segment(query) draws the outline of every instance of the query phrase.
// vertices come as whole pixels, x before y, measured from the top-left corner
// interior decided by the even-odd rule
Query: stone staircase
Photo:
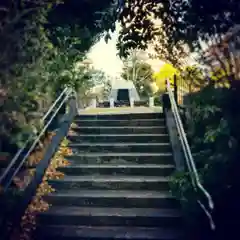
[[[181,228],[182,221],[178,203],[169,192],[169,178],[175,167],[173,161],[172,152],[163,115],[159,113],[139,113],[137,114],[78,115],[75,120],[76,127],[72,129],[76,134],[67,137],[71,140],[70,146],[73,150],[73,155],[67,158],[71,164],[59,170],[65,173],[64,179],[52,181],[50,182],[57,191],[46,197],[48,202],[52,204],[49,210],[39,215],[37,223],[36,239],[41,240],[56,239],[60,240],[77,239],[131,239],[138,240],[143,239],[174,240],[181,239]]]

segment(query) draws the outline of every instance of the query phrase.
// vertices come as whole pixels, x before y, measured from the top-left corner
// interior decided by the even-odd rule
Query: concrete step
[[[88,120],[100,119],[103,120],[123,120],[140,119],[159,119],[164,118],[164,117],[163,113],[128,113],[120,114],[122,113],[116,114],[117,113],[109,114],[93,114],[89,113],[91,114],[80,114],[76,116],[75,120],[83,120],[81,119]]]
[[[84,206],[107,207],[121,207],[125,208],[134,207],[138,207],[138,208],[150,206],[154,208],[178,208],[179,204],[172,196],[168,191],[160,191],[138,190],[80,190],[72,190],[59,190],[44,197],[47,202],[55,206]]]
[[[79,176],[96,174],[111,175],[109,174],[116,175],[132,175],[139,176],[137,175],[144,176],[168,176],[172,174],[175,168],[174,165],[169,165],[171,164],[166,165],[152,164],[71,164],[71,165],[64,167],[58,168],[58,170],[62,172],[66,175],[75,175]]]
[[[103,189],[124,190],[160,190],[165,191],[169,189],[169,177],[143,176],[125,176],[120,175],[116,176],[112,175],[103,175],[95,174],[97,175],[77,176],[66,176],[62,179],[56,180],[50,180],[49,182],[54,188],[58,190],[65,189],[77,190],[92,189]]]
[[[105,119],[94,119],[90,120],[86,119],[77,119],[73,122],[76,124],[80,127],[87,126],[134,126],[163,126],[165,125],[165,121],[163,118],[159,119],[155,119],[157,118],[153,119],[131,119],[125,120],[123,119],[119,120],[109,119],[111,120]]]
[[[68,138],[71,142],[76,142],[88,143],[88,144],[92,143],[101,142],[109,143],[126,142],[124,143],[131,142],[142,143],[146,142],[150,143],[169,142],[169,138],[168,134],[81,134],[79,135],[69,135]]]
[[[113,152],[105,153],[98,151],[100,152],[92,153],[83,153],[75,154],[71,156],[66,156],[65,158],[69,160],[71,163],[92,164],[109,164],[113,163],[122,164],[132,163],[145,164],[151,163],[152,164],[173,164],[173,156],[171,152],[163,153],[143,153],[139,152],[133,153],[129,153]]]
[[[120,152],[127,153],[127,152],[131,153],[135,152],[142,153],[156,153],[167,152],[171,152],[171,147],[170,143],[93,143],[89,145],[88,143],[70,143],[68,146],[73,149],[73,153],[76,154],[90,152]]]
[[[72,130],[73,131],[80,134],[145,134],[143,133],[148,134],[152,133],[159,134],[167,134],[167,130],[165,126],[140,126],[135,127],[131,126],[113,126],[115,127],[109,126],[83,126],[79,127],[73,127],[71,128]]]
[[[36,240],[56,239],[61,240],[86,239],[104,239],[108,240],[119,239],[142,239],[175,240],[180,239],[179,229],[181,229],[183,220],[179,211],[180,205],[169,192],[169,184],[170,176],[174,170],[172,151],[164,118],[162,113],[126,113],[122,114],[119,110],[119,114],[92,114],[78,115],[75,119],[72,131],[68,137],[70,141],[69,147],[73,149],[73,155],[66,157],[70,165],[57,169],[65,174],[62,179],[48,181],[56,191],[42,198],[50,204],[50,209],[37,215],[37,223]]]
[[[65,225],[74,225],[97,226],[127,226],[160,227],[165,227],[167,228],[181,225],[181,214],[175,209],[166,209],[144,208],[131,208],[91,207],[66,207],[52,206],[48,211],[40,213],[38,216],[38,223],[42,225],[58,225],[56,224]]]
[[[181,233],[175,229],[155,228],[140,227],[106,226],[74,226],[60,225],[62,226],[56,225],[50,225],[48,226],[42,226],[38,229],[37,234],[37,239],[42,240],[50,240],[55,239],[62,240],[71,239],[75,240],[80,239],[84,240],[91,239],[103,239],[109,240],[115,239],[122,240],[126,239],[139,240],[179,240],[181,236]]]

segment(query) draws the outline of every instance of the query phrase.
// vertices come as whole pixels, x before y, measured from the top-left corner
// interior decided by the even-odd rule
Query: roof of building
[[[134,83],[132,81],[128,81],[124,79],[120,78],[118,79],[116,79],[112,84],[112,89],[130,89],[135,88]]]

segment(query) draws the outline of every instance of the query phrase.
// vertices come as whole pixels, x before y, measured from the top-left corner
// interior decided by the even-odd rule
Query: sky
[[[104,36],[91,48],[87,56],[92,62],[93,65],[95,69],[98,69],[103,71],[108,75],[113,78],[112,80],[116,79],[116,77],[120,77],[120,75],[122,71],[123,64],[119,57],[117,56],[118,50],[116,49],[116,45],[119,33],[120,27],[119,23],[116,26],[116,30],[111,36],[112,38],[106,43],[104,39]],[[160,69],[164,64],[164,62],[160,60],[156,59],[152,59],[146,58],[146,60],[145,61],[151,65],[154,72],[158,72]],[[192,57],[196,55],[191,55],[188,60],[189,64],[195,64],[195,63],[192,59]],[[153,53],[154,51],[153,47],[151,46],[150,45],[147,51],[149,53]]]
[[[120,76],[120,73],[122,69],[122,62],[118,56],[117,55],[117,51],[116,46],[118,35],[119,30],[119,26],[117,24],[116,29],[116,31],[110,36],[112,36],[111,40],[108,41],[108,43],[105,42],[104,37],[91,48],[88,54],[88,58],[92,60],[93,65],[95,69],[99,69],[104,71],[107,74],[113,77],[118,76]]]
[[[120,28],[119,24],[116,25],[116,31],[111,35],[112,39],[108,41],[108,43],[105,42],[104,37],[92,47],[87,55],[88,59],[90,59],[95,69],[98,69],[103,71],[112,78],[112,82],[118,81],[117,78],[118,76],[119,78],[122,71],[123,64],[121,60],[117,55],[118,51],[116,48],[116,45]],[[158,72],[163,64],[164,64],[162,61],[158,60],[149,59],[147,53],[142,52],[143,55],[145,55],[145,61],[151,65],[154,71],[154,72]],[[151,46],[149,46],[148,52],[152,52],[153,50]]]

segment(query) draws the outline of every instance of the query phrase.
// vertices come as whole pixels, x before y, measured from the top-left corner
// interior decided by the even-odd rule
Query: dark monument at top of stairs
[[[115,105],[125,105],[129,106],[131,98],[135,100],[133,101],[139,101],[140,99],[140,98],[136,89],[132,81],[128,81],[123,79],[120,79],[113,83],[111,91],[109,97],[109,102],[111,98],[115,100],[113,101],[117,104]]]
[[[125,101],[130,103],[129,90],[130,89],[118,89],[117,96],[117,101]]]

